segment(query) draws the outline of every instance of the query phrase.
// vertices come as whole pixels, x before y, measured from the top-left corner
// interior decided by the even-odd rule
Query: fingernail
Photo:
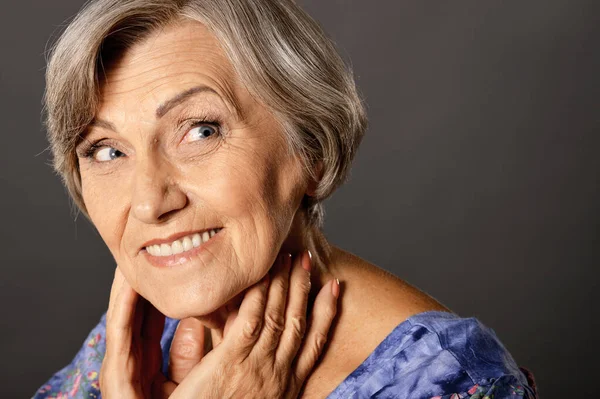
[[[311,250],[307,250],[307,256],[304,256],[302,262],[302,266],[306,271],[310,273],[312,268],[312,255],[310,251]]]
[[[332,295],[336,298],[340,297],[339,296],[340,290],[340,283],[338,278],[335,278],[332,282]]]
[[[263,284],[264,288],[267,288],[269,285],[270,279],[270,275],[268,272],[263,279]]]

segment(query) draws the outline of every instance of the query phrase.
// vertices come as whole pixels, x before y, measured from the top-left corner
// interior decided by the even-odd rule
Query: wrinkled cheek
[[[271,266],[272,254],[280,237],[281,232],[277,221],[280,217],[281,211],[268,202],[273,197],[273,193],[266,192],[260,179],[255,175],[250,174],[243,177],[239,175],[218,187],[214,200],[218,204],[218,212],[225,216],[226,225],[230,228],[231,245],[230,249],[231,255],[230,260],[236,264],[236,268],[240,274],[237,276],[249,286],[259,280]]]
[[[101,190],[84,182],[82,194],[88,213],[92,222],[114,258],[118,263],[120,260],[120,252],[122,226],[119,226],[118,219],[118,211],[119,207],[117,198],[113,194],[101,195]]]

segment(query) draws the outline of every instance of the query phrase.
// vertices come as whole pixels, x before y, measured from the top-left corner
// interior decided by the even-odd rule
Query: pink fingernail
[[[310,251],[311,250],[307,250],[307,256],[305,255],[302,260],[302,266],[306,271],[310,273],[312,268],[312,255]]]
[[[332,295],[336,298],[340,297],[339,296],[340,290],[340,284],[339,279],[335,278],[332,282]]]

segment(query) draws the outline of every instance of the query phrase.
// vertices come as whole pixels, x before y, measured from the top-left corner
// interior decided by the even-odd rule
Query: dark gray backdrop
[[[463,316],[475,315],[495,330],[519,363],[535,371],[544,399],[597,394],[593,371],[599,352],[597,348],[598,309],[597,288],[599,251],[599,101],[598,10],[591,1],[461,1],[457,2],[306,0],[300,2],[320,21],[352,63],[369,108],[370,127],[355,162],[351,180],[327,202],[326,233],[332,242],[389,270],[426,291]],[[114,264],[100,239],[83,218],[74,223],[65,192],[51,170],[40,115],[43,89],[44,52],[49,36],[80,8],[82,0],[4,0],[0,12],[0,124],[2,151],[0,170],[2,223],[0,229],[2,324],[1,398],[29,397],[53,373],[68,363],[106,308]]]

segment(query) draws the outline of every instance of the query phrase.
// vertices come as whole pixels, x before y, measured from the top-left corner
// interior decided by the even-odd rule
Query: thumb
[[[178,384],[184,379],[195,365],[199,363],[206,353],[206,348],[210,341],[210,334],[205,331],[205,326],[197,319],[190,317],[180,321],[178,325],[171,345],[170,352],[169,368],[168,369],[170,380]]]

